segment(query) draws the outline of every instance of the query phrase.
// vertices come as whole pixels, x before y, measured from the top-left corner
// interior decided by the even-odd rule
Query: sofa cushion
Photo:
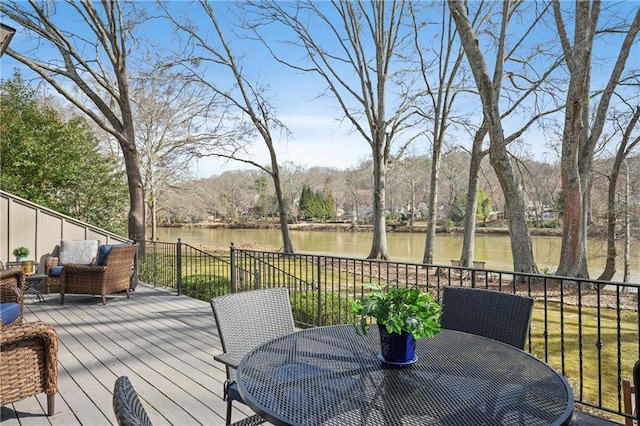
[[[60,245],[59,258],[59,265],[62,265],[70,263],[86,265],[91,264],[95,259],[97,255],[99,244],[99,240],[62,240]]]
[[[11,302],[6,302],[4,303],[0,303],[0,316],[2,320],[2,324],[8,324],[16,320],[20,315],[20,307],[19,303]]]
[[[60,277],[62,272],[63,266],[54,266],[49,269],[49,276],[52,277]]]
[[[122,244],[118,244],[108,245],[106,244],[99,247],[97,260],[96,263],[97,266],[102,266],[104,265],[104,261],[108,252],[109,252],[112,247],[119,246],[123,246],[128,244],[125,243],[120,243]]]

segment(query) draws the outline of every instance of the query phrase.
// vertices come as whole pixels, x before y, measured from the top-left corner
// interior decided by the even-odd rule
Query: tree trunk
[[[583,115],[583,109],[588,107],[588,98],[584,99],[584,78],[572,77],[569,87],[565,119],[561,160],[561,178],[564,198],[563,217],[563,236],[561,244],[561,252],[557,275],[580,278],[588,278],[588,274],[586,262],[586,242],[584,238],[583,228],[586,217],[583,210],[583,191],[581,178],[578,166],[581,134],[584,130]]]
[[[616,259],[617,255],[616,244],[616,222],[617,218],[616,197],[616,191],[621,162],[618,154],[616,157],[609,181],[607,201],[607,253],[606,257],[605,268],[601,275],[597,279],[600,280],[610,281],[616,273]]]
[[[294,253],[292,242],[290,236],[288,224],[288,210],[283,195],[280,178],[279,170],[277,162],[272,161],[272,178],[274,183],[279,213],[279,217],[283,242],[283,253]],[[275,160],[275,154],[273,154],[273,160]]]
[[[144,187],[140,165],[140,158],[135,143],[135,135],[133,127],[133,118],[129,116],[128,119],[123,118],[124,128],[123,133],[126,135],[127,141],[119,140],[123,154],[128,182],[130,205],[128,216],[128,237],[133,240],[142,241],[146,240],[145,205]],[[127,111],[123,111],[123,116],[128,115]],[[143,250],[144,243],[140,246]]]
[[[499,179],[505,198],[505,213],[509,229],[513,262],[513,268],[515,272],[538,273],[538,268],[534,261],[532,242],[527,228],[524,197],[521,184],[518,177],[515,173],[504,144],[494,142],[494,140],[499,139],[501,134],[497,128],[490,131],[491,142],[490,155],[491,163]]]
[[[625,181],[625,199],[623,215],[624,219],[623,221],[624,237],[624,257],[623,282],[629,282],[630,278],[630,248],[631,236],[629,218],[629,206],[628,202],[630,182],[630,175],[628,166],[625,159],[626,178]]]
[[[587,223],[589,212],[589,178],[596,142],[600,138],[613,94],[618,85],[636,36],[640,30],[640,9],[636,9],[635,16],[626,34],[606,85],[597,104],[595,118],[590,113],[590,84],[593,43],[596,33],[601,4],[596,1],[575,1],[575,20],[572,24],[574,31],[574,45],[571,46],[563,19],[561,4],[559,0],[553,0],[554,15],[570,76],[570,80],[565,110],[565,119],[562,146],[561,173],[565,200],[563,238],[557,275],[584,278],[589,278],[586,255]],[[588,124],[593,123],[590,130]]]
[[[617,255],[616,242],[616,224],[619,210],[616,204],[616,193],[620,171],[623,163],[626,165],[626,156],[636,145],[640,144],[640,136],[630,143],[631,136],[640,118],[640,106],[637,106],[625,130],[616,154],[609,182],[608,192],[607,227],[607,256],[604,271],[597,280],[611,280],[615,274],[616,270],[616,259]],[[623,210],[624,220],[624,227],[625,239],[629,232],[628,225],[628,207],[627,200],[629,180],[628,167],[626,167],[627,172],[625,186],[625,201]],[[625,261],[628,261],[628,252],[625,252]],[[625,267],[625,274],[629,268]]]
[[[386,207],[385,198],[386,176],[386,166],[383,161],[383,156],[380,152],[379,144],[375,144],[376,148],[372,150],[373,154],[373,178],[374,182],[373,189],[373,238],[371,250],[366,259],[376,259],[389,260],[386,232],[386,219],[385,215]]]
[[[463,238],[463,244],[461,256],[461,266],[468,267],[473,264],[474,257],[475,241],[477,202],[479,183],[478,177],[482,161],[488,151],[482,152],[482,143],[487,133],[486,126],[483,125],[475,134],[472,149],[469,170],[467,201]]]
[[[434,142],[434,147],[432,151],[432,161],[431,170],[430,189],[428,203],[428,212],[426,228],[426,234],[425,247],[423,259],[423,263],[428,264],[433,264],[433,251],[435,236],[437,217],[438,184],[441,152],[440,144]]]

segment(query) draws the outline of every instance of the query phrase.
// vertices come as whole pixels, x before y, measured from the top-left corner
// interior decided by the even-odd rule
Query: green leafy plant
[[[352,310],[358,317],[354,325],[358,334],[366,334],[369,328],[369,317],[375,318],[380,325],[384,325],[389,333],[398,333],[407,332],[412,334],[416,340],[422,337],[433,337],[440,332],[440,322],[441,306],[435,301],[429,293],[423,292],[416,288],[392,288],[385,292],[379,284],[363,283],[363,288],[370,290],[369,294],[361,300],[352,302]]]
[[[12,254],[18,258],[21,258],[26,257],[29,255],[30,251],[27,247],[23,246],[21,246],[16,248],[15,248],[12,253]]]

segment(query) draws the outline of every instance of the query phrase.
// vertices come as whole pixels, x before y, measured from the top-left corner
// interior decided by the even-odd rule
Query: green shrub
[[[547,220],[539,222],[539,226],[541,228],[559,228],[561,225],[559,220]]]
[[[211,275],[192,275],[183,277],[182,281],[183,293],[187,296],[208,302],[213,297],[231,293],[231,283],[229,279],[223,276]]]
[[[346,294],[332,291],[323,291],[319,293],[318,290],[296,291],[291,290],[290,294],[292,309],[295,320],[304,323],[314,325],[330,325],[351,323],[354,315],[351,309],[351,302]],[[323,309],[321,317],[321,324],[318,324],[318,297],[320,297]]]

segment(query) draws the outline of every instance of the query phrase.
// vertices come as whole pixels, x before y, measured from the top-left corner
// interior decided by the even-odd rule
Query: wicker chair
[[[532,313],[533,303],[532,298],[496,291],[480,289],[459,287],[443,287],[442,310],[440,321],[442,328],[465,332],[497,340],[520,349],[524,349]]]
[[[295,327],[287,288],[268,289],[249,291],[226,295],[211,299],[211,304],[224,353],[213,358],[225,364],[227,375],[223,391],[224,398],[227,402],[226,424],[230,425],[233,400],[244,403],[239,393],[235,379],[237,366],[245,354],[255,347],[270,340],[293,332]],[[253,416],[248,419],[261,420],[260,416]]]
[[[119,426],[153,426],[134,389],[127,376],[121,376],[116,380],[113,393],[113,409]],[[259,423],[254,420],[250,421],[251,417],[239,422],[235,423],[231,426],[252,426],[260,424],[264,422],[261,418],[257,417],[262,421]]]
[[[55,396],[57,392],[58,376],[58,338],[55,329],[47,323],[41,322],[28,322],[21,325],[10,327],[5,327],[0,334],[0,351],[2,355],[0,359],[0,405],[4,405],[19,401],[31,396],[43,393],[47,394],[48,415],[53,415],[55,411]]]
[[[6,324],[5,324],[0,316],[0,328],[17,325],[21,324],[23,319],[23,306],[25,283],[25,277],[23,269],[18,267],[0,270],[0,303],[4,304],[3,308],[11,310],[15,313],[16,309],[20,314],[12,321]]]
[[[106,255],[102,266],[70,264],[65,264],[61,274],[62,281],[60,287],[61,304],[64,304],[64,298],[66,294],[82,294],[101,295],[103,304],[106,304],[106,295],[124,291],[129,298],[130,281],[135,255],[137,251],[137,244],[113,246]]]

